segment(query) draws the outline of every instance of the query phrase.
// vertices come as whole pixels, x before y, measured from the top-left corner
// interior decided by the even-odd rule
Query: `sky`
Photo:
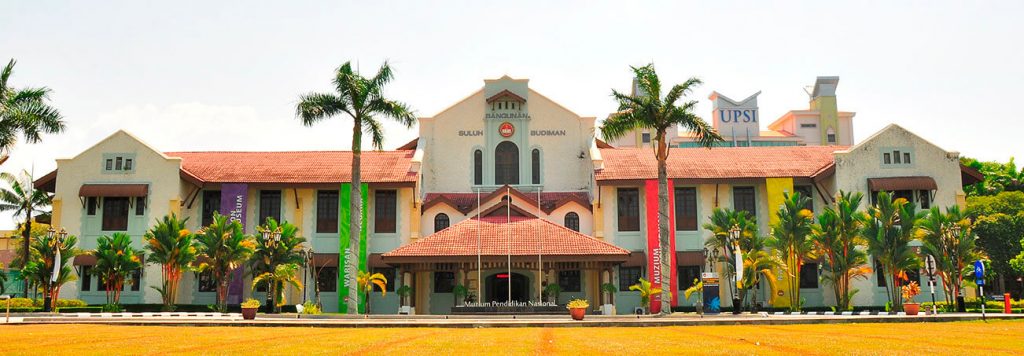
[[[484,79],[506,76],[530,79],[530,87],[581,115],[602,118],[615,109],[611,89],[629,90],[630,67],[654,63],[663,83],[678,83],[697,76],[705,82],[690,98],[700,101],[696,112],[709,120],[711,90],[738,100],[757,92],[763,126],[790,110],[807,109],[806,87],[822,74],[841,77],[837,92],[839,110],[856,112],[853,137],[857,142],[889,124],[897,123],[943,148],[985,160],[1006,160],[1024,156],[1024,145],[1019,145],[1024,116],[1010,106],[1024,93],[1024,26],[1018,16],[1024,12],[1024,2],[870,1],[743,2],[455,1],[446,2],[402,1],[343,2],[279,1],[0,1],[0,60],[17,59],[12,86],[52,88],[51,103],[63,113],[68,129],[37,144],[18,143],[0,171],[32,170],[37,178],[55,169],[55,158],[71,158],[121,128],[161,150],[279,150],[350,149],[350,122],[341,117],[305,128],[293,114],[300,93],[329,90],[333,70],[348,60],[369,76],[386,60],[396,73],[385,94],[410,105],[419,116],[430,117],[482,87]],[[415,138],[418,131],[387,123],[385,149],[394,148]],[[0,214],[0,228],[13,228],[13,218]]]

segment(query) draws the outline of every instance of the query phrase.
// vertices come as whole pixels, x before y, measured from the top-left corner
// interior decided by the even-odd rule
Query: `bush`
[[[58,299],[54,307],[64,308],[75,307],[84,307],[88,304],[82,300],[76,299]]]
[[[32,300],[28,298],[11,298],[10,305],[12,309],[17,308],[31,308],[35,307],[35,306]]]
[[[307,301],[307,302],[303,304],[303,314],[308,314],[312,315],[321,314],[322,312],[318,305],[317,304],[311,301]]]
[[[965,307],[969,310],[975,309],[980,312],[981,308],[981,301],[977,298],[970,298],[965,300]],[[1003,310],[1005,302],[999,301],[986,300],[985,306],[987,310]],[[1011,300],[1011,309],[1024,308],[1024,300]],[[942,301],[937,301],[935,304],[939,310],[953,310],[953,308],[949,308],[946,302]],[[930,309],[932,304],[931,302],[921,303],[923,309]]]

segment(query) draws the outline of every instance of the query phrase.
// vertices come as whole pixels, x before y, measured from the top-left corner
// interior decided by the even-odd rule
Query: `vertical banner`
[[[645,200],[647,223],[647,250],[649,279],[653,288],[663,288],[661,281],[663,273],[669,273],[670,284],[664,288],[669,288],[674,300],[670,301],[672,306],[678,305],[676,296],[678,287],[676,281],[674,228],[673,219],[674,213],[672,187],[671,180],[668,185],[669,197],[669,237],[670,245],[668,249],[670,271],[662,271],[661,260],[661,249],[659,235],[658,194],[658,180],[645,180]],[[650,304],[650,313],[659,313],[661,309],[661,294],[651,295]]]
[[[230,221],[238,221],[245,230],[246,222],[248,199],[248,188],[247,184],[226,183],[221,185],[221,200],[220,213],[229,217]],[[243,279],[244,267],[239,267],[234,272],[228,289],[227,304],[240,304],[242,300],[243,288]]]
[[[360,237],[358,249],[358,261],[352,265],[350,252],[351,189],[351,183],[342,183],[339,192],[339,234],[338,299],[339,313],[345,314],[349,312],[347,302],[349,297],[350,276],[357,275],[359,271],[367,271],[367,206],[368,188],[367,184],[361,184],[361,195],[362,207]],[[361,295],[351,297],[360,298],[358,311],[362,313],[365,309],[365,301],[361,299]]]
[[[717,272],[702,272],[702,288],[703,314],[718,314],[721,310],[721,302],[719,292],[719,277]]]

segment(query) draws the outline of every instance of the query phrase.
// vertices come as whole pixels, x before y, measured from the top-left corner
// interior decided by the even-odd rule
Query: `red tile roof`
[[[783,147],[727,147],[707,149],[699,148],[672,148],[668,160],[668,178],[681,179],[685,178],[696,179],[754,178],[779,177],[810,177],[816,172],[834,162],[833,152],[847,148],[838,146],[787,146]],[[657,178],[657,163],[651,148],[618,148],[616,149],[601,149],[603,161],[603,169],[595,170],[595,179],[599,181],[616,180],[636,180]]]
[[[167,152],[165,155],[182,158],[182,170],[192,176],[206,182],[259,183],[338,183],[351,181],[351,169],[352,153],[348,151],[297,151],[295,152]],[[410,172],[410,168],[413,151],[368,151],[362,153],[361,168],[361,178],[364,183],[416,183],[416,172]]]
[[[465,214],[476,208],[477,202],[477,193],[427,193],[424,199],[424,209],[439,203],[445,203]],[[590,208],[589,194],[586,192],[542,192],[540,197],[541,201],[541,208],[545,213],[549,213],[567,203],[573,201],[577,202],[585,207]],[[522,196],[527,203],[532,206],[536,206],[537,193],[520,192],[514,188],[511,189]],[[481,203],[485,203],[504,192],[504,188],[499,188],[492,192],[484,193],[480,195]]]
[[[392,262],[397,259],[401,259],[442,256],[447,257],[476,257],[478,252],[478,235],[481,239],[479,246],[481,256],[507,256],[509,252],[509,236],[511,236],[511,256],[537,256],[539,252],[547,256],[586,256],[605,260],[624,261],[628,258],[630,252],[612,244],[583,234],[543,219],[513,217],[508,224],[505,217],[500,218],[468,219],[435,233],[382,255],[385,262]]]

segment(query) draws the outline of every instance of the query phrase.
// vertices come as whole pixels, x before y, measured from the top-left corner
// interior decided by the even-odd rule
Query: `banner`
[[[243,226],[243,232],[246,226],[246,222],[248,199],[248,188],[247,184],[226,183],[221,185],[221,204],[219,212],[223,215],[228,216],[231,221],[237,221]],[[239,267],[233,272],[231,281],[229,285],[227,299],[227,304],[239,304],[242,302],[243,286],[243,279],[244,267]]]
[[[669,242],[669,260],[670,271],[662,271],[660,250],[658,203],[658,180],[645,180],[645,199],[647,223],[647,242],[648,276],[653,288],[663,288],[661,283],[662,273],[668,273],[670,284],[666,286],[673,295],[672,306],[678,306],[678,284],[676,276],[676,269],[674,209],[674,203],[673,184],[671,179],[668,183],[669,201]],[[661,309],[661,294],[654,294],[650,300],[651,306],[650,314],[659,313]]]
[[[338,223],[339,229],[339,259],[338,274],[339,284],[338,299],[339,313],[345,314],[349,312],[347,302],[349,296],[350,276],[355,276],[361,271],[368,271],[367,264],[367,219],[368,187],[366,183],[361,184],[361,224],[357,262],[351,262],[351,258],[356,258],[349,249],[350,245],[351,197],[351,183],[342,183],[339,192],[339,219]],[[358,307],[359,313],[364,313],[366,303],[361,294],[352,298],[359,298]]]
[[[719,292],[719,283],[720,283],[718,274],[714,272],[702,272],[702,288],[703,314],[717,314],[721,312],[721,302]]]

